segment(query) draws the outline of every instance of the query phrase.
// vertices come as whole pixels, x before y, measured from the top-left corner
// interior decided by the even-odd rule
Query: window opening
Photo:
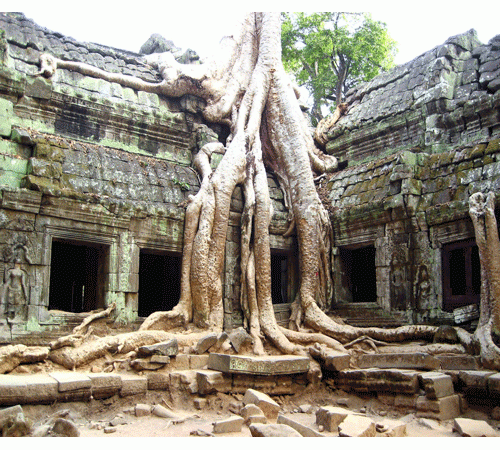
[[[145,318],[155,311],[167,311],[172,309],[178,303],[180,296],[181,260],[181,256],[175,254],[164,252],[144,249],[140,251],[139,272],[138,315]]]

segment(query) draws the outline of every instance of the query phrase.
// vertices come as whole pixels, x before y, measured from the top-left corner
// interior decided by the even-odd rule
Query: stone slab
[[[142,394],[146,393],[148,388],[148,381],[147,377],[130,374],[120,374],[122,381],[122,386],[119,395],[122,397],[133,395]]]
[[[460,408],[460,400],[459,396],[455,394],[447,397],[443,397],[437,400],[431,400],[424,396],[419,396],[417,399],[417,417],[426,417],[441,420],[448,420],[453,419],[459,416],[461,411]]]
[[[22,404],[26,402],[26,392],[27,386],[26,381],[23,377],[12,375],[0,375],[0,405],[10,406],[11,405]]]
[[[463,384],[468,389],[472,388],[476,389],[487,390],[488,384],[488,378],[498,373],[497,372],[491,371],[483,371],[469,370],[467,371],[460,371],[458,376],[461,384]]]
[[[77,372],[67,371],[69,372],[51,372],[50,375],[52,377],[58,382],[58,390],[60,393],[81,390],[89,390],[90,393],[91,385],[91,379],[85,374]]]
[[[210,353],[208,360],[208,368],[226,373],[241,373],[257,375],[277,375],[303,373],[309,372],[309,357],[281,355],[277,356],[263,356],[263,357]]]
[[[24,376],[26,383],[25,402],[31,404],[49,404],[54,402],[59,399],[58,391],[59,385],[57,381],[48,374],[38,374],[36,375],[28,375]]]
[[[357,366],[360,368],[389,368],[404,369],[427,370],[436,370],[440,368],[440,363],[438,359],[425,353],[382,353],[378,354],[366,354],[360,356],[357,362]]]
[[[452,377],[443,373],[437,372],[426,372],[419,375],[419,379],[426,393],[426,397],[430,399],[435,400],[442,397],[446,397],[455,394]]]
[[[289,426],[297,431],[304,437],[323,437],[325,436],[318,431],[309,426],[307,426],[281,414],[279,414],[277,420],[276,424],[284,424]]]
[[[339,407],[331,406],[324,406],[319,408],[316,412],[316,424],[319,426],[323,426],[326,431],[331,432],[338,432],[338,426],[351,412],[347,409]]]
[[[489,425],[486,421],[470,419],[466,418],[455,418],[453,425],[453,430],[457,432],[464,437],[498,437],[499,433]]]
[[[475,370],[479,369],[479,362],[478,358],[470,355],[438,355],[434,356],[439,360],[442,370]]]
[[[376,430],[375,423],[368,417],[354,414],[350,414],[338,425],[339,436],[344,437],[376,437]]]

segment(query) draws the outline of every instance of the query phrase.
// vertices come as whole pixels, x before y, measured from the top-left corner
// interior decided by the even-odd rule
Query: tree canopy
[[[308,14],[300,12],[298,13],[282,13],[282,52],[285,69],[294,75],[298,84],[307,88],[312,100],[311,114],[315,126],[328,112],[333,113],[336,106],[342,102],[347,91],[356,84],[363,81],[368,81],[383,71],[394,66],[393,60],[397,50],[395,41],[390,37],[385,23],[373,20],[369,13],[321,12]]]

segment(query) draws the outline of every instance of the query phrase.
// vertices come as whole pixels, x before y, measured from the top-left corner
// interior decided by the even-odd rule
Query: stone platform
[[[309,369],[309,358],[298,356],[259,356],[233,355],[214,353],[210,353],[208,361],[208,368],[225,373],[234,374],[267,375],[289,375],[294,374],[307,373]]]

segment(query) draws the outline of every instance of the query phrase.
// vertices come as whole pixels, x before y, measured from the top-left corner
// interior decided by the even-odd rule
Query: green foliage
[[[307,88],[311,96],[313,122],[319,122],[326,111],[333,112],[336,105],[342,102],[346,92],[357,83],[371,79],[394,65],[393,59],[396,53],[396,44],[389,35],[385,23],[373,20],[369,13],[322,12],[308,14],[300,12],[298,13],[282,13],[282,55],[285,69],[294,75],[298,84]]]

